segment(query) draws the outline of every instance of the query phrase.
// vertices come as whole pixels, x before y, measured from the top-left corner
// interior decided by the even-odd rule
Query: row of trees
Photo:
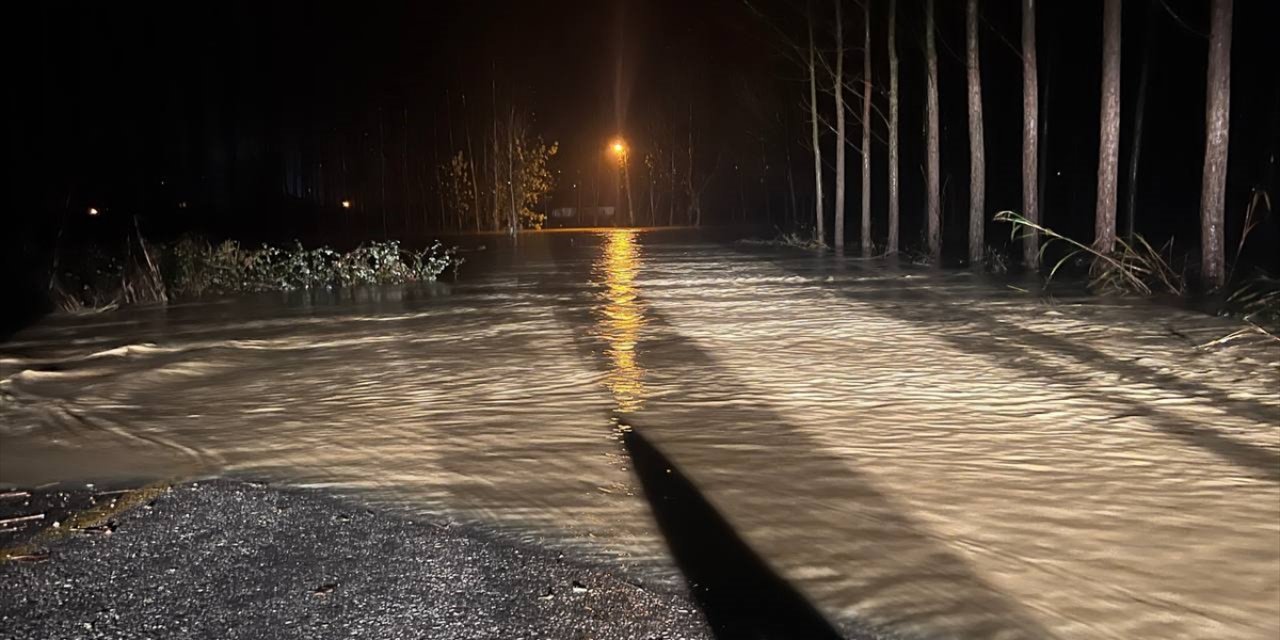
[[[861,199],[859,243],[863,256],[874,252],[871,228],[871,151],[873,127],[872,29],[871,0],[861,0],[863,22],[862,73],[859,83],[846,77],[845,0],[834,0],[832,15],[834,53],[828,55],[815,40],[815,26],[827,23],[811,4],[806,16],[806,42],[783,35],[788,55],[803,68],[807,75],[806,100],[810,120],[809,143],[813,154],[816,240],[825,241],[823,129],[834,133],[834,247],[845,247],[846,150],[852,148],[861,156]],[[1226,277],[1223,234],[1229,119],[1232,0],[1212,0],[1206,91],[1206,134],[1200,207],[1201,229],[1201,275],[1206,288],[1222,287]],[[1116,219],[1120,142],[1121,0],[1103,0],[1101,98],[1093,249],[1104,255],[1115,251],[1117,240]],[[980,48],[980,0],[965,0],[965,58],[969,145],[968,260],[978,264],[984,256],[986,157]],[[1022,116],[1022,215],[1033,225],[1041,224],[1040,92],[1037,59],[1035,0],[1021,0]],[[938,74],[934,0],[924,0],[924,172],[925,176],[924,243],[928,255],[937,262],[942,252]],[[887,254],[900,251],[899,103],[898,0],[887,0],[887,88],[887,114],[876,113],[887,124]],[[1039,239],[1034,232],[1024,235],[1022,260],[1030,268],[1039,267]],[[820,93],[832,99],[835,123],[825,119],[819,105]],[[861,128],[861,143],[855,146],[847,131],[846,118],[851,116]],[[1136,174],[1136,151],[1129,172]]]
[[[485,230],[539,228],[545,223],[545,214],[535,209],[551,192],[556,184],[548,162],[558,153],[558,144],[545,142],[531,130],[529,117],[510,106],[505,118],[499,117],[496,101],[492,121],[476,152],[471,129],[471,119],[464,116],[465,145],[455,149],[450,122],[450,157],[438,169],[441,210],[456,230]],[[464,94],[461,105],[467,105]]]

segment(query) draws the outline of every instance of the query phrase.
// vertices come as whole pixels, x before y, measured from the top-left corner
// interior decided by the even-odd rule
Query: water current
[[[477,522],[531,540],[564,546],[654,580],[674,579],[673,565],[619,434],[629,427],[663,453],[763,560],[833,620],[860,620],[907,637],[1035,638],[1277,638],[1280,623],[1280,345],[1262,338],[1198,347],[1239,327],[1226,320],[1142,302],[1043,298],[967,273],[888,265],[788,249],[712,242],[687,234],[616,230],[523,235],[516,246],[490,249],[455,282],[328,292],[294,292],[46,319],[0,345],[0,485],[243,477],[332,490],[396,508]]]

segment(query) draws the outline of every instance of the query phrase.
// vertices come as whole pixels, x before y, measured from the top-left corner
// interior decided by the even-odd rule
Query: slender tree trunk
[[[888,229],[886,253],[891,255],[897,253],[899,248],[899,115],[898,92],[899,64],[896,42],[896,10],[897,0],[889,0],[888,32],[889,80],[888,198]]]
[[[674,226],[676,199],[675,179],[676,173],[676,168],[674,151],[675,147],[675,137],[673,134],[669,154],[669,191],[670,197],[668,211],[668,226]]]
[[[447,216],[447,210],[444,198],[444,191],[442,186],[441,165],[439,161],[438,148],[439,139],[438,132],[438,125],[433,123],[432,156],[432,173],[435,179],[435,189],[438,200],[438,204],[439,226],[442,231],[445,227]],[[437,118],[434,122],[439,122]]]
[[[1155,0],[1149,0],[1139,77],[1138,90],[1134,110],[1134,131],[1126,182],[1125,220],[1126,224],[1125,237],[1131,244],[1136,233],[1136,203],[1138,188],[1139,164],[1143,140],[1146,100],[1149,81],[1149,70],[1155,32],[1151,25],[1154,15]]]
[[[1039,93],[1036,42],[1036,0],[1022,0],[1022,7],[1023,108],[1022,202],[1023,215],[1029,222],[1040,224],[1040,213],[1038,205],[1038,143]],[[1037,232],[1027,229],[1023,238],[1023,261],[1028,269],[1035,270],[1039,269],[1039,238]]]
[[[410,222],[410,199],[411,185],[408,172],[408,147],[410,138],[409,131],[408,109],[406,105],[402,111],[404,129],[402,133],[403,137],[402,154],[402,172],[401,176],[402,184],[402,199],[401,206],[404,231],[407,237],[409,230]]]
[[[1213,0],[1211,14],[1211,27],[1209,49],[1209,62],[1206,83],[1206,140],[1201,201],[1202,278],[1206,289],[1216,289],[1225,285],[1224,226],[1225,192],[1228,152],[1230,95],[1230,55],[1232,31],[1233,0]]]
[[[843,39],[842,0],[835,0],[836,60],[833,82],[837,128],[837,139],[835,169],[834,236],[834,248],[841,249],[844,245],[845,189],[845,160],[847,143],[845,109],[843,94],[843,72],[844,52]]]
[[[789,219],[788,226],[794,228],[796,223],[797,215],[797,201],[794,178],[793,164],[789,149],[791,144],[784,144],[785,156],[787,164],[787,176],[790,207],[788,217]],[[791,140],[789,135],[784,138],[789,141]]]
[[[467,148],[468,163],[471,179],[473,210],[476,231],[481,231],[483,215],[481,211],[476,170],[469,115],[466,109],[466,96],[463,92],[462,97],[463,117]]]
[[[926,179],[927,199],[926,216],[927,248],[930,258],[936,263],[940,260],[941,254],[940,170],[938,80],[937,57],[935,39],[934,0],[926,0],[926,65],[927,75],[926,98]]]
[[[379,126],[379,151],[380,173],[380,201],[382,221],[383,239],[385,240],[389,238],[387,219],[386,186],[386,161],[383,110],[380,106],[378,110]]]
[[[623,153],[622,164],[622,171],[623,187],[626,192],[628,216],[629,225],[635,227],[635,215],[633,202],[631,178],[629,166],[629,159],[630,149]]]
[[[492,137],[492,155],[493,159],[492,170],[492,184],[491,188],[492,198],[492,209],[493,227],[495,231],[501,230],[500,177],[499,168],[500,162],[498,118],[496,100],[496,78],[491,80],[492,115],[493,132]]]
[[[1103,40],[1102,101],[1101,105],[1099,158],[1097,180],[1097,196],[1095,218],[1095,234],[1094,249],[1108,254],[1114,250],[1116,235],[1116,208],[1120,114],[1121,0],[1105,0],[1104,7]]]
[[[871,112],[872,101],[871,78],[872,69],[871,46],[871,15],[870,8],[871,0],[863,0],[864,14],[863,98],[862,121],[862,150],[861,216],[860,239],[861,253],[863,257],[868,257],[872,254],[871,223]]]
[[[813,18],[810,13],[808,27],[809,45],[808,49],[811,129],[811,139],[814,162],[815,194],[815,241],[820,245],[825,244],[824,217],[825,219],[821,151],[820,144],[816,82],[816,65],[814,53]]]
[[[968,85],[968,104],[969,110],[968,125],[970,152],[969,232],[968,237],[969,259],[971,265],[978,265],[983,261],[985,222],[985,149],[983,119],[983,106],[981,84],[978,19],[978,0],[968,0],[966,14],[966,54]]]
[[[514,164],[515,160],[514,145],[514,106],[512,106],[509,112],[509,118],[507,134],[508,141],[507,150],[507,169],[508,177],[507,181],[510,198],[510,220],[509,227],[512,234],[514,235],[518,228],[518,206],[516,201],[515,190]]]

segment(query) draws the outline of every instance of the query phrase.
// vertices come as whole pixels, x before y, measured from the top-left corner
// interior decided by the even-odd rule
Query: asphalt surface
[[[714,637],[689,593],[668,593],[548,549],[502,538],[499,533],[454,524],[448,525],[374,510],[319,492],[220,480],[178,486],[145,494],[146,501],[81,528],[49,524],[25,542],[9,541],[8,561],[0,562],[0,637],[13,640],[63,638],[520,638],[665,639]]]

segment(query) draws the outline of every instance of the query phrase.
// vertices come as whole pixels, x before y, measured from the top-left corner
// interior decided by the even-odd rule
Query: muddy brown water
[[[325,488],[393,507],[487,523],[528,539],[564,545],[654,579],[676,579],[666,546],[621,441],[620,422],[638,433],[678,469],[762,561],[833,621],[859,619],[909,637],[1276,638],[1280,627],[1280,348],[1262,338],[1196,348],[1238,328],[1229,321],[1137,302],[1041,299],[965,273],[898,267],[785,249],[710,242],[688,234],[617,230],[524,235],[517,246],[481,251],[458,282],[331,292],[294,292],[75,316],[52,316],[0,346],[0,486],[234,476]]]

